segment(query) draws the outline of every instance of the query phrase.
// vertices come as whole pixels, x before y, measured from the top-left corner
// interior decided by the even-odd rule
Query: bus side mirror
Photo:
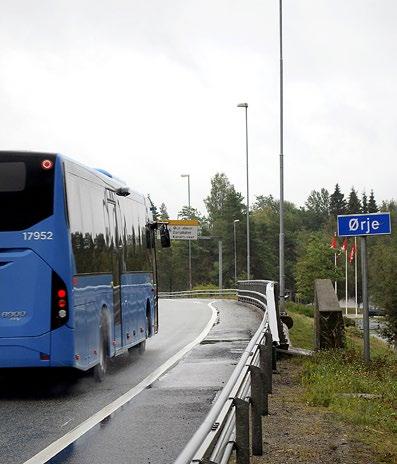
[[[171,245],[171,243],[169,231],[166,225],[162,224],[160,228],[160,238],[161,246],[164,248],[169,248]]]

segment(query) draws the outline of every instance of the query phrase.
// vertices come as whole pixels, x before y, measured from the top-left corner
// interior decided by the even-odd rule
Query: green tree
[[[397,234],[393,233],[389,236],[377,237],[372,240],[368,239],[369,245],[369,282],[370,298],[373,303],[386,310],[387,333],[389,340],[397,347]],[[383,202],[381,210],[391,212],[392,230],[397,230],[397,205],[395,201]]]
[[[253,207],[252,220],[254,235],[253,249],[255,252],[252,257],[252,263],[254,274],[257,278],[279,280],[279,200],[275,200],[271,195],[267,196],[258,196],[256,201]],[[285,265],[286,287],[294,292],[295,286],[294,272],[297,256],[297,249],[299,241],[299,235],[304,228],[305,212],[289,202],[285,202],[284,206],[285,246]]]
[[[338,184],[336,184],[335,189],[333,193],[330,197],[330,207],[329,205],[330,214],[335,217],[338,215],[343,214],[346,212],[346,201],[344,197],[344,195],[340,190],[340,188]]]
[[[370,196],[368,202],[368,213],[374,213],[378,211],[378,208],[375,199],[373,190],[371,188]]]
[[[368,201],[367,196],[365,190],[362,194],[361,207],[361,213],[368,213]]]
[[[314,230],[318,230],[326,224],[329,218],[330,212],[330,195],[327,189],[323,188],[322,187],[320,191],[313,190],[310,194],[308,198],[305,203],[306,219],[306,224],[309,229]]]
[[[211,180],[211,188],[210,195],[204,200],[208,213],[208,229],[211,236],[216,237],[216,239],[210,241],[212,250],[211,255],[215,258],[210,269],[210,281],[216,283],[218,278],[218,240],[222,240],[223,250],[223,278],[225,285],[234,285],[234,243],[233,226],[234,220],[238,219],[240,223],[236,230],[237,232],[237,250],[238,272],[240,274],[246,262],[246,245],[246,228],[241,226],[245,217],[246,207],[243,203],[243,196],[235,188],[224,173],[217,173]]]
[[[347,207],[346,212],[348,214],[356,214],[361,212],[361,203],[355,190],[353,186],[349,195]]]
[[[167,209],[165,203],[162,203],[160,207],[159,218],[160,221],[167,221],[169,219],[169,215],[167,211]]]
[[[314,283],[315,279],[330,279],[333,281],[342,278],[341,270],[335,269],[334,262],[334,251],[330,248],[328,238],[322,232],[310,233],[307,238],[297,262],[296,269],[296,284],[297,292],[303,302],[308,303],[313,302],[314,296]]]

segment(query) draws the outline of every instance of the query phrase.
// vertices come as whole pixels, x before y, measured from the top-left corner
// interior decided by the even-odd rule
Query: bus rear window
[[[0,231],[14,231],[23,230],[33,226],[53,214],[54,190],[54,173],[56,156],[55,155],[0,152]]]
[[[26,174],[26,167],[25,163],[21,162],[1,162],[0,177],[0,192],[17,192],[25,190]]]

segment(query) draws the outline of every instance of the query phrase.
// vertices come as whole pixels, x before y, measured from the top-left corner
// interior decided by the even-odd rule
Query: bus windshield
[[[54,186],[54,176],[55,156],[46,154],[12,153],[0,152],[0,231],[14,231],[23,230],[40,222],[53,214]]]

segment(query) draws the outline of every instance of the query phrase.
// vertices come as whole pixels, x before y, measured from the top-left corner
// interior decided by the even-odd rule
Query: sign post
[[[369,322],[368,276],[367,247],[367,236],[386,235],[391,234],[391,225],[390,213],[373,213],[363,214],[339,215],[337,219],[338,237],[361,237],[361,258],[362,280],[363,316],[363,336],[364,348],[363,353],[364,361],[368,363],[370,360],[370,345]]]
[[[191,248],[191,240],[198,240],[198,228],[199,224],[198,220],[168,220],[168,227],[170,234],[170,240],[188,240],[188,263],[189,285],[189,290],[192,290],[192,271]],[[189,208],[190,206],[190,198],[189,200]]]
[[[364,361],[368,363],[370,360],[370,346],[369,323],[368,284],[368,274],[367,251],[367,240],[366,236],[360,238],[361,246],[361,258],[362,280],[362,288],[363,310],[363,331],[364,353]]]

